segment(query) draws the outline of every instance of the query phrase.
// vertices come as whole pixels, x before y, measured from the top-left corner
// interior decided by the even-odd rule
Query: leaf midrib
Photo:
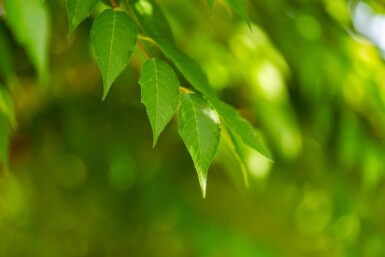
[[[109,81],[110,66],[111,60],[112,52],[114,41],[115,30],[116,22],[116,13],[117,12],[113,11],[113,16],[114,14],[113,20],[112,33],[111,38],[111,42],[109,52],[109,56],[107,66],[107,84]]]

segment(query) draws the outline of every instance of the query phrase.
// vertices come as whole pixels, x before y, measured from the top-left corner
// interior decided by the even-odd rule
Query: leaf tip
[[[206,196],[207,180],[204,176],[198,176],[199,182],[200,185],[203,198],[207,197]]]

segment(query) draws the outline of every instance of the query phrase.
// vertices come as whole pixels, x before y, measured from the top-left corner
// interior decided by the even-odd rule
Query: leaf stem
[[[114,9],[116,9],[118,6],[115,1],[116,0],[110,0],[111,4]]]
[[[179,89],[180,93],[190,94],[194,94],[197,93],[189,89],[182,86],[179,86]]]
[[[140,41],[141,40],[137,40],[137,44],[145,56],[149,59],[151,58],[150,54],[149,54]]]

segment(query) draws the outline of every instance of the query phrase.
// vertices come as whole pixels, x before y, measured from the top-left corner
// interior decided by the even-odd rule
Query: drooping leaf
[[[213,13],[214,9],[215,0],[207,0],[207,2],[209,6],[211,13]]]
[[[243,180],[244,178],[244,183],[246,187],[249,187],[249,180],[248,171],[246,167],[244,155],[242,149],[243,142],[242,141],[239,137],[229,130],[226,139],[226,143],[227,142],[233,155],[238,162],[242,172]]]
[[[142,30],[150,37],[156,39],[162,39],[170,42],[175,43],[174,37],[170,26],[160,6],[153,0],[126,0],[129,4],[130,8]]]
[[[218,147],[220,136],[220,125],[219,118],[215,110],[211,107],[209,103],[197,94],[182,94],[182,103],[179,112],[179,133],[183,140],[193,160],[197,173],[203,196],[205,198],[208,169],[212,162],[216,153]]]
[[[266,158],[271,159],[270,155],[263,145],[251,124],[246,120],[231,106],[223,102],[216,98],[209,98],[209,101],[216,110],[222,119],[226,127],[233,133],[241,138],[244,143],[260,153],[266,157]]]
[[[47,11],[45,5],[39,0],[5,0],[4,5],[6,14],[6,18],[16,39],[25,49],[30,59],[41,79],[45,79],[47,75],[48,59],[48,48],[49,30],[50,24]]]
[[[108,9],[98,15],[93,24],[91,34],[93,46],[101,72],[102,73],[104,86],[103,98],[104,100],[112,84],[124,69],[127,65],[136,44],[137,33],[136,32],[136,28],[134,24],[126,13],[109,9]]]
[[[182,51],[175,45],[161,40],[157,40],[158,45],[161,50],[165,55],[167,57],[171,60],[184,76],[193,87],[202,94],[208,96],[214,96],[215,94],[212,88],[209,83],[206,75],[198,63],[189,56]]]
[[[175,65],[194,88],[201,93],[205,95],[213,96],[214,92],[211,86],[210,86],[206,75],[196,61],[191,58],[177,47],[173,38],[170,27],[159,6],[152,0],[128,0],[135,17],[145,34],[151,37],[157,44],[161,50]]]
[[[72,34],[76,28],[83,20],[89,16],[91,12],[98,3],[100,1],[96,0],[67,0],[67,8],[69,23],[69,34]]]
[[[146,107],[147,113],[152,127],[153,135],[153,146],[155,146],[159,136],[175,113],[178,104],[180,100],[179,85],[179,81],[173,69],[166,63],[160,60],[154,59],[149,59],[144,64],[142,68],[139,83],[141,86],[141,100]]]
[[[0,85],[0,168],[2,167],[6,169],[8,168],[9,142],[10,141],[11,129],[15,124],[14,110],[12,100],[8,92],[5,88]]]
[[[227,1],[237,15],[245,22],[250,26],[250,22],[249,18],[244,1],[245,0],[227,0]]]

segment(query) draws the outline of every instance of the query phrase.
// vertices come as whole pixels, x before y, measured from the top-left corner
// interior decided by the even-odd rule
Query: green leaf
[[[166,63],[160,60],[152,59],[148,59],[144,64],[142,68],[139,83],[141,86],[141,101],[146,107],[147,113],[152,127],[153,135],[153,146],[155,146],[159,136],[171,119],[175,112],[180,100],[179,85],[179,81],[173,69]]]
[[[26,51],[40,78],[44,80],[47,76],[48,58],[48,48],[49,28],[50,24],[47,11],[43,3],[39,0],[6,0],[4,4],[7,20],[17,41],[26,49]]]
[[[11,55],[12,51],[10,47],[9,36],[5,27],[2,20],[0,20],[0,57],[1,55],[0,62],[0,81],[6,82],[14,72],[13,70],[14,68],[12,59]]]
[[[243,21],[247,23],[250,28],[250,23],[248,14],[247,13],[246,7],[244,1],[245,0],[227,0],[227,1],[234,11]]]
[[[211,107],[209,103],[197,94],[182,94],[182,103],[179,112],[179,133],[183,140],[193,160],[197,173],[203,196],[205,198],[206,192],[207,176],[209,167],[213,160],[218,147],[220,136],[220,125],[219,118],[215,110]]]
[[[213,13],[214,9],[215,0],[207,0],[207,2],[209,6],[211,13]]]
[[[175,65],[194,88],[201,93],[205,95],[213,96],[214,92],[208,81],[207,77],[200,66],[190,57],[178,48],[175,44],[170,27],[159,6],[155,4],[155,2],[151,0],[129,0],[130,6],[135,17],[143,31],[155,41],[161,50]]]
[[[10,141],[11,129],[15,124],[14,110],[12,100],[8,92],[5,88],[0,85],[0,168],[2,167],[6,169],[8,168],[9,143]]]
[[[241,138],[244,143],[260,153],[266,157],[266,158],[271,159],[270,155],[263,145],[251,124],[246,120],[231,106],[221,101],[216,98],[210,98],[209,101],[219,114],[225,125],[230,131]]]
[[[134,24],[126,13],[109,9],[108,9],[96,17],[92,27],[91,34],[93,46],[103,78],[104,86],[103,98],[104,100],[112,84],[124,69],[128,63],[128,62],[136,44],[137,33],[136,32],[136,28]]]
[[[245,186],[249,188],[249,182],[248,171],[246,167],[245,159],[244,154],[242,150],[243,142],[239,137],[232,132],[228,130],[228,134],[224,137],[232,153],[239,164],[240,168],[241,168],[242,174],[244,181]]]
[[[96,0],[67,0],[67,8],[69,23],[69,34],[72,34],[76,28],[83,20],[89,16],[91,12],[98,3],[100,1]]]
[[[165,55],[167,57],[171,60],[184,76],[188,81],[197,91],[206,96],[214,96],[215,94],[212,88],[209,83],[206,75],[202,69],[197,62],[183,52],[175,45],[165,41],[161,40],[157,40],[155,39],[158,45],[161,50]]]
[[[126,0],[129,4],[131,10],[141,29],[149,36],[155,39],[161,39],[166,40],[170,42],[175,43],[174,37],[170,26],[161,8],[155,1],[151,0]]]

